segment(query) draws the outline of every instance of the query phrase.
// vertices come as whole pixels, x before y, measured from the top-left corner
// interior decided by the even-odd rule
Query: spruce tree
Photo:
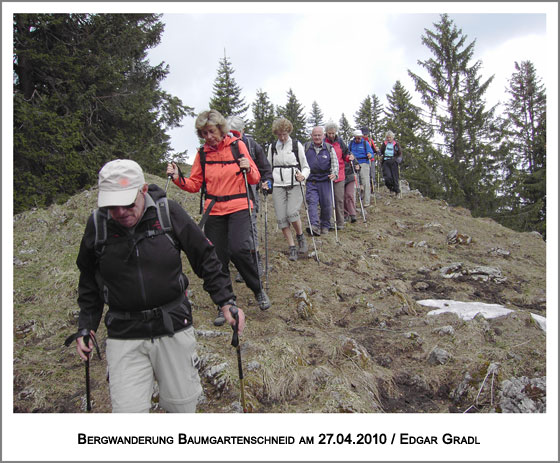
[[[13,84],[14,122],[14,212],[19,212],[33,206],[46,206],[55,201],[63,201],[78,190],[95,184],[100,167],[109,160],[117,158],[135,159],[148,172],[161,173],[170,150],[167,128],[178,127],[183,116],[192,114],[192,108],[183,105],[179,99],[163,91],[159,86],[170,70],[163,63],[152,67],[147,60],[147,50],[158,44],[163,30],[160,16],[151,14],[15,14],[13,20],[14,79]]]
[[[231,62],[226,55],[224,50],[224,57],[220,60],[216,78],[213,85],[213,95],[210,100],[209,107],[221,113],[226,118],[230,116],[239,116],[244,118],[249,106],[245,102],[241,95],[242,90],[236,82],[233,76],[235,72]]]
[[[497,218],[501,222],[515,229],[524,231],[536,230],[545,236],[546,230],[546,96],[544,87],[531,61],[525,61],[520,64],[515,61],[515,71],[510,79],[508,92],[511,97],[506,106],[505,132],[508,142],[507,146],[506,177],[504,192],[507,192],[507,202]]]
[[[287,93],[288,97],[286,105],[278,107],[278,115],[287,119],[293,124],[293,131],[290,138],[294,138],[303,143],[310,138],[307,130],[306,129],[306,120],[304,107],[299,102],[291,88]]]
[[[324,125],[323,117],[324,116],[317,102],[313,100],[310,116],[307,121],[308,122],[309,132],[315,127]]]
[[[342,139],[346,142],[348,142],[352,137],[352,132],[353,134],[352,128],[349,123],[344,113],[343,112],[339,121],[339,134]]]
[[[423,195],[433,198],[442,198],[443,192],[440,183],[439,172],[439,156],[430,143],[431,139],[431,129],[420,117],[421,109],[413,104],[411,95],[398,80],[393,87],[391,94],[387,95],[388,105],[384,112],[385,116],[383,122],[386,129],[393,132],[404,154],[401,168],[402,177],[408,181],[412,189],[418,189]]]
[[[478,75],[481,63],[469,64],[474,53],[475,41],[465,46],[466,38],[447,14],[442,14],[439,23],[434,24],[435,30],[426,30],[421,40],[435,56],[424,61],[419,60],[418,64],[428,72],[430,80],[425,79],[409,70],[409,74],[415,83],[416,90],[420,92],[423,103],[427,105],[431,115],[435,119],[438,134],[442,139],[442,146],[444,156],[442,167],[444,174],[441,179],[447,199],[450,203],[470,208],[474,215],[486,214],[495,206],[497,181],[496,175],[491,182],[492,173],[491,169],[495,162],[495,148],[488,129],[492,125],[493,109],[486,111],[483,97],[493,77],[481,83]]]
[[[383,115],[384,113],[383,106],[378,97],[374,93],[371,98],[372,102],[372,125],[370,129],[370,138],[372,138],[378,148],[380,143],[384,140],[384,135],[386,131],[384,126]]]
[[[359,130],[364,127],[368,128],[371,135],[374,122],[372,100],[369,94],[362,102],[359,109],[355,114],[354,120],[356,129]]]
[[[275,112],[274,105],[271,103],[267,93],[259,89],[257,92],[255,102],[252,104],[253,118],[250,125],[251,132],[255,140],[264,147],[274,141],[275,137],[272,131],[272,124],[275,118]]]

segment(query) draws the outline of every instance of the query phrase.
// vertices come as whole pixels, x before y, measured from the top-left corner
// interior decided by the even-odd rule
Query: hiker
[[[182,270],[181,249],[185,252],[194,272],[204,280],[204,287],[215,304],[219,305],[228,323],[233,326],[235,322],[229,311],[236,299],[230,279],[223,271],[213,246],[189,215],[175,201],[169,200],[165,208],[165,193],[159,186],[146,184],[141,167],[135,161],[118,159],[105,164],[99,173],[98,209],[88,219],[76,262],[79,269],[78,303],[80,308],[76,337],[78,354],[85,362],[94,346],[92,338],[85,346],[83,335],[95,336],[102,317],[104,304],[108,305],[105,321],[107,332],[106,352],[112,412],[149,412],[155,377],[159,386],[159,405],[168,412],[195,412],[198,397],[202,390],[197,369],[198,359],[190,304],[186,295],[188,280]],[[244,329],[244,312],[239,308],[239,330]],[[173,225],[165,231],[165,223]]]
[[[336,218],[336,225],[339,230],[343,230],[345,225],[344,215],[345,187],[345,165],[354,160],[354,156],[350,154],[346,145],[342,139],[337,135],[338,127],[334,122],[330,122],[325,125],[326,139],[325,137],[325,142],[331,145],[336,153],[339,167],[339,172],[338,179],[333,183],[334,189],[335,212]]]
[[[366,142],[360,130],[356,130],[354,133],[354,138],[349,142],[348,147],[349,151],[353,154],[361,166],[357,174],[359,175],[360,185],[363,193],[364,203],[364,207],[368,207],[370,205],[371,195],[371,191],[369,186],[370,180],[370,161],[373,156],[373,151],[370,144]],[[356,194],[362,194],[359,190]]]
[[[258,249],[259,245],[257,225],[257,215],[259,208],[259,199],[258,190],[260,189],[267,195],[272,186],[272,170],[261,145],[255,141],[253,137],[245,133],[245,122],[240,116],[229,116],[227,120],[231,133],[236,137],[241,139],[247,147],[250,154],[258,169],[261,176],[260,185],[251,185],[252,197],[254,200],[254,206],[252,210],[252,224],[255,241],[257,248],[259,271],[262,276],[262,265]],[[234,279],[238,282],[244,282],[239,271]]]
[[[308,253],[308,246],[304,235],[299,211],[303,201],[303,185],[310,172],[302,144],[289,136],[293,130],[293,125],[287,118],[277,118],[272,125],[272,131],[278,140],[269,146],[267,156],[273,172],[273,186],[272,196],[277,222],[289,246],[289,259],[295,262],[298,258],[298,254],[302,255]],[[294,228],[298,245],[296,246],[289,224]]]
[[[360,165],[356,159],[352,155],[353,160],[345,164],[345,174],[344,197],[344,221],[354,223],[357,221],[356,216],[356,193],[355,188],[356,184],[355,171],[356,175],[360,168]]]
[[[382,170],[385,183],[388,189],[398,195],[400,192],[399,165],[402,161],[402,151],[399,144],[394,139],[394,133],[391,131],[387,131],[385,139],[381,146],[382,166]]]
[[[379,151],[374,142],[372,138],[369,137],[370,132],[368,127],[361,127],[361,131],[366,142],[370,144],[373,152],[373,155],[370,161],[370,179],[371,191],[373,194],[376,184],[376,180],[375,176],[376,172],[376,160],[379,155]]]
[[[338,180],[339,168],[339,163],[333,147],[324,141],[324,131],[323,127],[318,126],[313,128],[311,133],[312,141],[305,144],[305,155],[310,168],[310,174],[306,183],[306,200],[309,212],[310,224],[311,229],[307,231],[315,235],[328,234],[331,223],[330,221],[332,213],[332,187],[331,182]],[[320,216],[318,211],[320,206]]]
[[[229,130],[226,119],[216,110],[209,110],[199,114],[195,122],[196,131],[199,137],[204,139],[205,143],[198,151],[193,162],[189,178],[180,177],[177,165],[173,163],[167,165],[167,174],[172,175],[173,181],[179,188],[192,193],[202,190],[205,194],[204,214],[207,218],[204,228],[205,234],[215,246],[218,257],[222,263],[223,270],[229,277],[229,263],[231,259],[243,278],[247,286],[254,294],[261,311],[270,308],[270,301],[262,286],[255,258],[255,251],[252,239],[252,228],[247,197],[250,193],[245,187],[243,171],[245,170],[248,184],[257,184],[260,180],[260,174],[243,141],[228,135]],[[222,326],[225,321],[222,311],[218,309],[218,315],[214,322],[214,326]],[[239,153],[239,160],[235,154],[236,148]]]

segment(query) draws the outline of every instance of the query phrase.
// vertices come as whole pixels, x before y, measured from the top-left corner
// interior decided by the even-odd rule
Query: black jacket
[[[155,207],[149,206],[132,232],[111,219],[107,220],[107,242],[100,256],[94,251],[95,233],[93,215],[89,218],[81,243],[76,263],[80,271],[78,294],[78,302],[80,309],[78,329],[97,329],[101,320],[104,304],[108,303],[109,309],[105,319],[109,337],[129,339],[150,338],[172,334],[193,324],[188,298],[168,312],[173,326],[171,334],[162,317],[147,320],[133,319],[122,319],[123,313],[137,316],[139,312],[151,310],[181,298],[188,286],[188,278],[182,273],[181,250],[185,252],[193,270],[204,282],[203,287],[210,295],[215,304],[222,305],[230,299],[235,299],[230,279],[222,270],[222,264],[218,259],[213,246],[189,215],[174,201],[168,200],[175,244],[165,233],[146,238],[145,231],[161,229]],[[150,184],[149,194],[155,201],[165,194],[162,189]]]

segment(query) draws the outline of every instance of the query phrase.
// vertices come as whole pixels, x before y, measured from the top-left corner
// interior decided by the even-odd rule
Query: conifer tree
[[[293,131],[290,138],[294,138],[303,143],[310,138],[307,130],[306,129],[306,120],[304,107],[299,102],[292,89],[289,89],[287,102],[285,106],[280,106],[277,111],[279,116],[284,117],[292,123],[293,127]]]
[[[536,230],[545,236],[546,232],[546,96],[544,87],[531,60],[519,63],[515,62],[515,71],[510,79],[508,92],[512,98],[506,103],[505,133],[508,141],[507,146],[505,167],[507,172],[503,196],[508,199],[497,219],[501,222],[517,230]]]
[[[226,118],[230,116],[239,116],[244,118],[249,106],[241,96],[242,90],[236,82],[233,76],[235,72],[231,62],[226,55],[224,50],[224,57],[220,60],[216,78],[213,85],[213,95],[210,100],[209,107],[221,113]]]
[[[310,116],[307,121],[308,122],[308,126],[310,131],[315,127],[324,125],[323,116],[324,118],[324,116],[317,102],[313,100]]]
[[[267,93],[260,89],[257,90],[256,99],[252,105],[253,119],[249,127],[255,140],[264,147],[274,141],[275,137],[272,131],[272,124],[275,118],[275,109],[269,98]]]
[[[445,156],[442,167],[444,174],[441,179],[447,199],[450,203],[470,208],[474,215],[487,214],[496,204],[497,177],[492,178],[492,168],[495,164],[495,154],[489,129],[492,125],[493,109],[486,111],[483,97],[493,77],[481,83],[478,75],[481,63],[469,64],[474,53],[475,41],[465,46],[466,38],[447,14],[442,14],[439,23],[434,24],[435,30],[426,30],[421,42],[428,47],[435,57],[423,61],[419,60],[418,64],[428,72],[430,80],[425,79],[409,70],[409,74],[415,83],[416,90],[420,92],[422,100],[427,106],[431,115],[435,119],[438,134],[443,140],[441,145]]]
[[[346,142],[348,142],[352,137],[352,128],[349,123],[344,113],[343,112],[339,121],[339,133],[342,139]]]
[[[13,92],[14,114],[14,212],[19,212],[33,206],[46,206],[55,201],[63,201],[78,190],[95,184],[100,167],[110,159],[121,158],[135,159],[147,172],[162,173],[164,159],[170,154],[168,128],[178,127],[183,116],[192,114],[192,108],[183,105],[179,99],[163,91],[159,85],[169,72],[165,63],[152,67],[147,60],[147,50],[158,44],[163,30],[160,16],[151,14],[22,14],[13,16],[13,46],[14,68]]]
[[[369,128],[371,134],[374,123],[373,111],[372,100],[369,94],[362,102],[359,109],[355,114],[354,120],[356,129],[359,130],[363,127]]]
[[[421,109],[413,104],[411,95],[398,80],[393,87],[391,94],[387,95],[388,105],[384,112],[384,124],[386,129],[393,132],[404,154],[401,168],[402,177],[408,181],[412,189],[417,189],[424,195],[433,198],[441,198],[443,194],[439,178],[439,156],[430,143],[431,139],[431,129],[420,117]]]
[[[378,97],[374,94],[371,98],[372,102],[372,125],[370,129],[370,136],[378,147],[380,143],[384,140],[384,134],[387,130],[384,128],[383,113],[383,106]]]

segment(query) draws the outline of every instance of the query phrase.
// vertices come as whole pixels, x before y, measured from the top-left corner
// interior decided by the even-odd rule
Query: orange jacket
[[[226,136],[215,149],[205,144],[203,148],[206,155],[205,172],[206,190],[207,194],[218,196],[227,196],[244,194],[244,197],[215,202],[209,215],[225,215],[240,211],[248,208],[244,178],[237,163],[221,164],[209,163],[219,161],[232,161],[234,157],[230,146],[236,138]],[[197,152],[191,171],[190,177],[183,179],[179,178],[173,182],[180,188],[191,193],[197,192],[202,188],[203,179],[199,153]],[[247,175],[248,184],[257,184],[260,179],[260,174],[258,169],[251,157],[245,144],[238,139],[238,145],[241,157],[248,158],[251,167]],[[206,198],[204,206],[205,211],[211,201],[211,198]],[[251,200],[251,208],[254,206]]]

